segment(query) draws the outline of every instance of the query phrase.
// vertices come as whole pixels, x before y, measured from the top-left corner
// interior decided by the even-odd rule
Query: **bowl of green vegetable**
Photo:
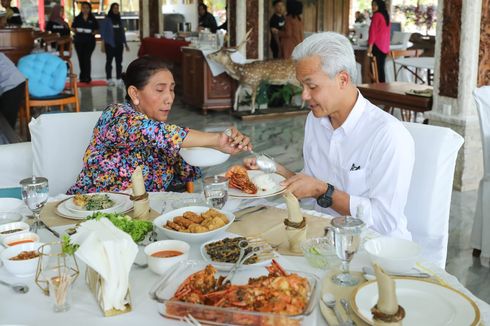
[[[339,263],[339,259],[337,257],[335,252],[335,248],[332,242],[329,238],[325,237],[318,237],[305,240],[300,245],[304,255],[310,265],[314,267],[323,269],[337,264]]]

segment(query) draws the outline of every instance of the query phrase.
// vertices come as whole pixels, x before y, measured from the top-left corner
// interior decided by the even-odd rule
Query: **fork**
[[[188,316],[184,316],[182,320],[188,324],[190,325],[197,326],[201,326],[201,323],[197,320],[190,314],[186,315]]]

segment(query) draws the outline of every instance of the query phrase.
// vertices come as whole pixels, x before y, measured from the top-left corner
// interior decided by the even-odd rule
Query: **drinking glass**
[[[221,209],[225,204],[227,200],[228,196],[228,179],[222,176],[213,176],[209,177],[204,177],[203,183],[204,195],[208,204],[217,209]]]
[[[332,281],[339,286],[353,286],[358,284],[359,280],[352,276],[349,271],[349,265],[354,255],[359,248],[361,240],[361,233],[364,227],[364,224],[362,220],[348,216],[343,216],[341,217],[337,217],[332,220],[333,240],[337,256],[341,259],[342,263],[341,268],[341,273],[337,274],[332,277]]]
[[[40,227],[42,226],[42,222],[40,220],[40,212],[46,203],[48,199],[49,193],[48,182],[47,178],[42,177],[38,177],[32,176],[31,178],[27,178],[20,181],[21,188],[22,192],[22,197],[24,201],[27,206],[32,212],[34,216],[35,221],[32,225],[33,232],[37,232]]]
[[[71,306],[71,290],[74,278],[70,270],[63,266],[45,271],[49,287],[49,295],[53,301],[53,312],[64,312],[69,310]]]

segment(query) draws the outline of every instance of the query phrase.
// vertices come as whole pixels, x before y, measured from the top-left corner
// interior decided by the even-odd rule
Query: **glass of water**
[[[26,205],[33,213],[35,220],[33,224],[33,232],[37,232],[37,231],[42,225],[40,218],[40,213],[42,209],[48,200],[49,194],[48,182],[47,178],[41,177],[37,177],[33,176],[22,180],[20,182],[22,193],[22,197]]]
[[[342,262],[340,273],[331,277],[334,283],[340,286],[355,286],[360,281],[354,277],[349,271],[349,265],[354,255],[358,251],[361,240],[361,233],[364,227],[364,222],[360,219],[347,216],[340,216],[342,217],[337,217],[332,220],[333,240],[336,253]]]
[[[204,195],[208,204],[214,208],[221,209],[225,204],[227,200],[228,196],[228,179],[222,176],[211,176],[204,178],[203,183]]]

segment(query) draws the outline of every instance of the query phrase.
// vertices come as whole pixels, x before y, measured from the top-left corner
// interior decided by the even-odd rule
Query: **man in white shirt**
[[[309,105],[311,111],[307,117],[303,150],[304,160],[304,170],[300,173],[295,173],[278,164],[277,171],[288,179],[284,183],[297,198],[316,198],[316,209],[335,216],[342,215],[356,216],[361,211],[360,218],[370,227],[381,234],[408,239],[412,239],[407,227],[407,220],[404,213],[414,162],[414,143],[409,133],[400,121],[372,104],[361,95],[354,83],[357,72],[353,49],[347,38],[337,33],[327,32],[313,35],[307,38],[295,48],[292,56],[296,63],[296,77],[303,87],[302,97]],[[250,168],[257,168],[254,160],[246,160],[245,164]]]

